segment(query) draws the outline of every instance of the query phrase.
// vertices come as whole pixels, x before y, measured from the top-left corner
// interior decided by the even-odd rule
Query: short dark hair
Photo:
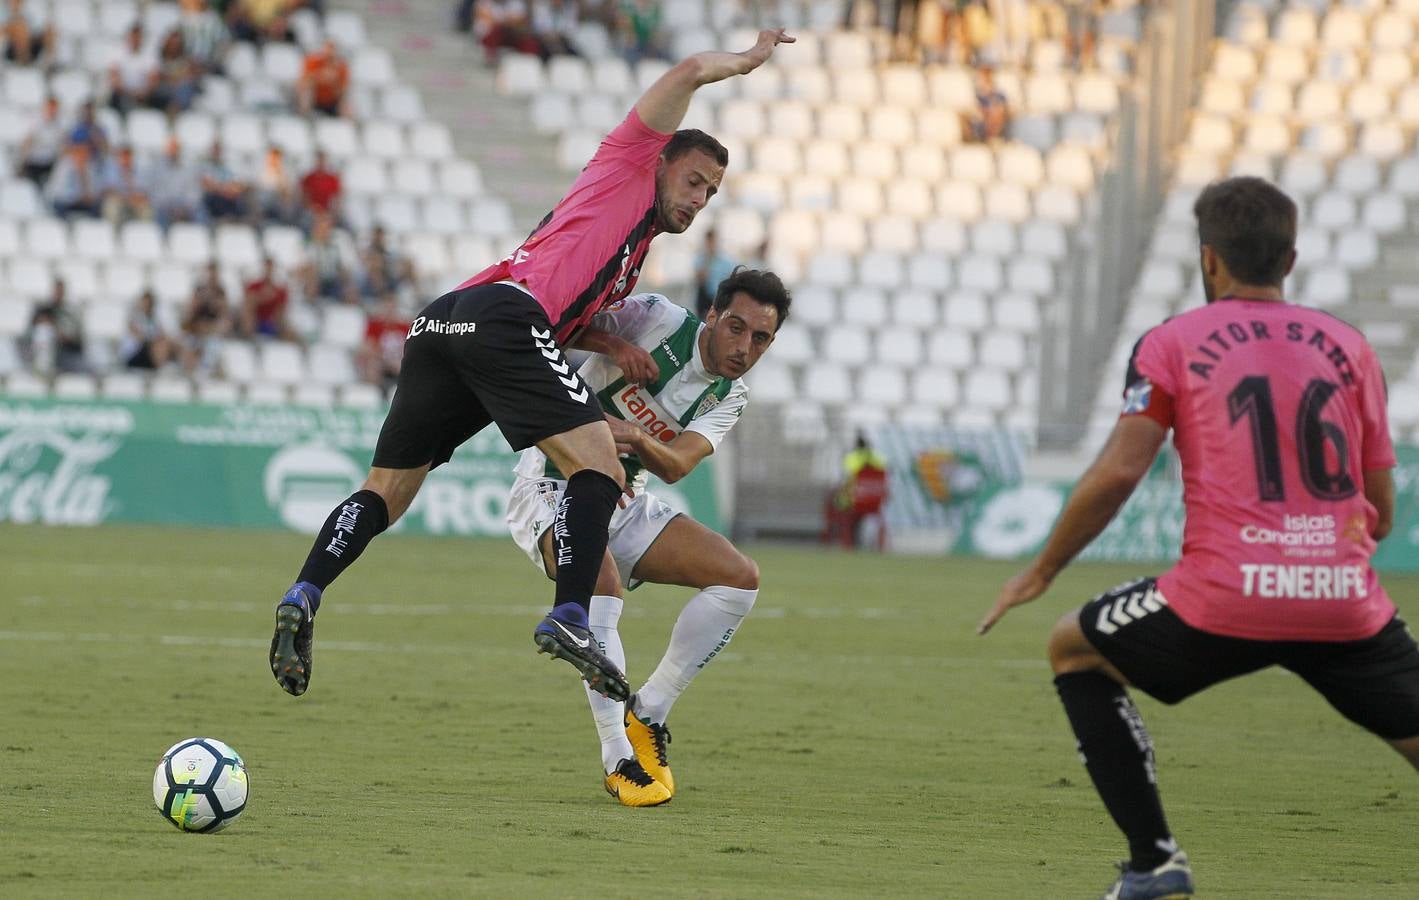
[[[757,302],[773,306],[777,314],[776,332],[788,317],[792,301],[791,294],[777,275],[770,271],[753,269],[741,265],[735,267],[731,274],[719,283],[711,309],[722,312],[731,305],[734,295],[741,292],[747,294]]]
[[[682,129],[675,132],[660,154],[668,162],[673,162],[685,154],[693,150],[702,151],[714,159],[722,167],[728,167],[728,151],[719,141],[712,136],[698,129]]]
[[[1246,176],[1230,178],[1210,184],[1198,197],[1194,205],[1200,244],[1212,247],[1222,259],[1231,275],[1241,283],[1259,285],[1280,285],[1286,276],[1297,235],[1297,206],[1284,192],[1262,178]]]

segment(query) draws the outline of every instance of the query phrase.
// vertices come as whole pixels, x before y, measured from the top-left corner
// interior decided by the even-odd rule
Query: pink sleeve
[[[1173,397],[1177,396],[1177,383],[1168,363],[1170,356],[1165,325],[1153,328],[1144,334],[1135,345],[1129,364],[1125,387],[1129,387],[1141,377],[1145,377],[1153,384]]]
[[[1387,411],[1387,390],[1382,370],[1371,348],[1365,344],[1361,373],[1360,399],[1363,430],[1363,445],[1361,449],[1362,468],[1366,471],[1390,468],[1396,464],[1396,458],[1388,426]]]
[[[603,139],[588,167],[609,163],[631,166],[643,169],[653,169],[657,163],[659,155],[673,135],[660,133],[652,129],[642,121],[636,110],[633,106],[625,119]]]

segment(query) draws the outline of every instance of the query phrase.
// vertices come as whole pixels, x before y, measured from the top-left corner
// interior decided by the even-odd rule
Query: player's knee
[[[727,586],[743,590],[757,591],[759,587],[759,569],[755,561],[739,552],[736,556],[733,568],[726,582]]]
[[[1099,668],[1102,661],[1098,654],[1080,629],[1077,611],[1070,611],[1062,616],[1056,623],[1050,634],[1048,644],[1048,657],[1053,672],[1057,675],[1094,670]]]

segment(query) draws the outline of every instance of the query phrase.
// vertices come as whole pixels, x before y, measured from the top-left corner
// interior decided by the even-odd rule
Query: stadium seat
[[[841,363],[821,361],[809,365],[804,371],[802,382],[807,400],[828,405],[839,406],[847,404],[853,396],[852,386],[848,370]]]
[[[834,99],[841,103],[863,109],[871,108],[879,102],[879,90],[875,71],[870,68],[833,68],[831,72]]]
[[[955,148],[951,151],[950,166],[952,176],[956,181],[979,185],[989,184],[997,177],[994,157],[989,148],[981,144],[967,144]]]
[[[885,328],[877,332],[873,356],[880,364],[895,367],[910,368],[919,365],[924,359],[921,336],[917,329],[897,326]]]
[[[1332,230],[1344,229],[1354,224],[1357,216],[1356,204],[1354,198],[1336,191],[1328,191],[1317,196],[1311,209],[1309,219],[1316,226]]]
[[[926,290],[909,288],[897,291],[890,295],[891,321],[898,325],[914,329],[926,329],[934,327],[940,319],[939,304],[935,293]]]
[[[890,214],[875,219],[868,223],[869,233],[869,245],[874,251],[898,254],[915,253],[919,245],[917,228],[912,220],[904,216]],[[891,200],[889,196],[889,208]]]
[[[8,283],[11,291],[19,296],[37,299],[48,298],[53,290],[53,276],[48,262],[38,258],[21,257],[11,261],[8,270]]]
[[[1025,342],[1021,333],[1010,331],[989,332],[982,336],[979,351],[979,357],[982,365],[1010,371],[1019,371],[1027,365]]]
[[[92,261],[80,258],[71,258],[57,262],[56,277],[63,280],[69,297],[81,303],[99,298],[104,295],[99,282],[96,266]]]
[[[65,257],[70,253],[69,244],[68,229],[62,220],[50,218],[41,218],[25,223],[22,244],[24,252],[35,259],[57,260]]]
[[[1372,45],[1374,49],[1384,51],[1400,51],[1407,52],[1412,49],[1415,37],[1414,21],[1410,14],[1399,10],[1387,10],[1381,12],[1372,19],[1370,27]]]
[[[952,256],[958,255],[966,249],[966,230],[960,218],[948,215],[947,217],[932,219],[922,223],[920,234],[922,250]]]
[[[936,253],[922,253],[912,256],[907,262],[907,281],[912,287],[932,291],[941,292],[953,287],[956,282],[956,275],[949,259]],[[962,267],[972,261],[968,259],[961,261]]]
[[[1382,236],[1392,234],[1404,228],[1407,220],[1407,214],[1404,202],[1400,197],[1381,193],[1369,195],[1364,202],[1361,218],[1365,227]]]
[[[23,371],[16,368],[10,370],[4,385],[4,395],[10,398],[23,399],[41,399],[48,397],[49,391],[46,382],[27,371]],[[0,347],[0,367],[12,361],[7,359],[5,350]]]
[[[907,400],[907,384],[903,372],[896,368],[873,368],[864,371],[857,386],[857,398],[873,407],[894,407],[902,405]]]
[[[291,388],[291,402],[297,406],[311,408],[330,408],[334,406],[336,401],[335,387],[316,383],[303,383],[295,385]]]
[[[1372,267],[1380,260],[1380,250],[1378,238],[1373,232],[1362,230],[1348,230],[1338,236],[1334,257],[1335,261],[1348,270],[1366,269]]]
[[[0,341],[9,341],[13,338],[26,334],[29,328],[34,304],[30,299],[23,297],[8,297],[0,298]],[[13,350],[13,345],[8,346]]]
[[[791,402],[798,396],[798,390],[791,368],[780,361],[760,361],[746,377],[751,397],[755,403],[784,404]]]
[[[1343,303],[1350,299],[1350,280],[1345,270],[1337,266],[1324,265],[1313,268],[1304,282],[1303,291],[1303,302],[1319,307],[1333,307]]]
[[[964,181],[950,181],[939,185],[936,191],[936,214],[965,223],[974,222],[983,215],[984,205],[980,188],[975,184]]]
[[[285,407],[290,401],[291,392],[288,385],[275,383],[267,381],[257,381],[246,384],[243,391],[243,398],[247,404],[258,406]]]
[[[793,317],[806,326],[827,326],[837,323],[840,319],[835,291],[818,283],[811,283],[796,288],[794,294]]]
[[[895,289],[907,282],[906,270],[901,255],[894,253],[886,253],[875,249],[862,254],[859,261],[859,277],[866,287],[890,290]],[[884,320],[880,317],[874,321]]]
[[[1273,81],[1264,81],[1256,85],[1252,92],[1249,107],[1253,115],[1275,118],[1288,117],[1294,112],[1295,91],[1292,84]]]
[[[870,287],[856,287],[844,291],[841,296],[841,322],[854,326],[856,330],[879,327],[887,322],[887,302],[885,293],[881,289]]]
[[[316,120],[314,127],[314,137],[317,148],[322,150],[335,160],[346,160],[359,152],[358,133],[354,123],[344,119],[321,118]]]
[[[947,295],[944,307],[944,323],[948,328],[969,331],[982,331],[988,326],[989,320],[987,301],[980,292],[972,290],[960,290]]]
[[[145,398],[147,390],[146,382],[142,376],[131,372],[116,372],[102,376],[99,382],[99,393],[105,400],[126,401],[139,401]]]
[[[978,257],[969,257],[960,261],[957,270],[957,278],[960,288],[969,291],[979,291],[988,294],[999,292],[1005,285],[1004,275],[1000,261],[994,258]]]
[[[84,373],[61,373],[55,377],[51,392],[52,396],[58,399],[81,400],[90,400],[98,397],[98,387],[95,378],[91,375]]]
[[[978,254],[994,257],[1007,257],[1018,251],[1015,228],[1007,222],[987,219],[974,223],[970,230],[972,249]]]
[[[1023,256],[1012,260],[1008,263],[1006,280],[1010,290],[1040,297],[1054,295],[1055,283],[1053,268],[1048,261],[1037,257]]]
[[[884,205],[881,187],[877,180],[859,177],[849,177],[838,181],[836,209],[865,219],[882,214]]]
[[[916,371],[911,379],[910,398],[912,403],[926,408],[948,410],[955,408],[960,401],[960,385],[955,369],[931,367]]]
[[[970,406],[995,412],[1005,409],[1012,404],[1012,392],[1008,375],[1003,371],[995,369],[975,369],[965,374],[962,395],[965,403]],[[983,355],[982,363],[990,365],[992,361]]]
[[[798,322],[796,315],[780,328],[773,342],[772,357],[782,364],[802,365],[816,358],[816,349],[813,344],[811,333],[807,327]]]

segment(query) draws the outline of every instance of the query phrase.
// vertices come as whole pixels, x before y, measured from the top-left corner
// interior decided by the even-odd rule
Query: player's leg
[[[644,768],[673,793],[675,782],[668,763],[669,730],[666,724],[673,705],[690,684],[727,646],[756,602],[759,585],[759,567],[727,539],[686,515],[672,517],[634,563],[632,577],[639,581],[681,585],[699,589],[684,606],[673,627],[667,649],[652,674],[630,700],[624,727]],[[652,499],[648,506],[657,508],[664,505]]]
[[[1107,810],[1129,841],[1131,871],[1146,872],[1166,863],[1177,847],[1167,824],[1157,786],[1153,743],[1125,687],[1126,679],[1094,649],[1081,630],[1078,610],[1063,615],[1049,637],[1049,655],[1056,688],[1087,770]]]
[[[378,438],[371,470],[362,487],[334,508],[317,534],[296,581],[279,602],[270,653],[271,669],[282,689],[299,697],[308,687],[312,670],[313,621],[328,586],[359,558],[368,544],[407,511],[430,469],[446,461],[457,446],[491,422],[491,418],[442,353],[441,333],[426,333],[408,341],[395,395]],[[453,302],[449,294],[426,307],[421,318],[445,314]]]
[[[1342,715],[1386,741],[1419,771],[1419,647],[1401,619],[1396,616],[1374,636],[1359,641],[1313,643],[1288,641],[1283,665],[1303,678],[1326,698]]]
[[[594,646],[587,619],[589,603],[605,553],[609,520],[623,489],[623,471],[598,400],[563,355],[542,308],[524,291],[508,284],[492,284],[459,292],[446,320],[433,326],[447,334],[449,356],[464,383],[474,392],[515,451],[535,445],[568,477],[552,528],[558,564],[556,597],[551,611],[533,631],[538,650],[571,663],[593,688],[621,700],[629,693],[623,673]]]
[[[671,793],[643,769],[623,727],[625,703],[607,697],[582,682],[601,745],[605,789],[623,805],[636,807],[657,806],[669,801]],[[617,626],[623,607],[621,579],[615,560],[608,548],[589,608],[589,626],[603,654],[624,672],[627,658]],[[544,571],[552,578],[556,574],[556,559],[550,529],[545,529],[539,540]]]

